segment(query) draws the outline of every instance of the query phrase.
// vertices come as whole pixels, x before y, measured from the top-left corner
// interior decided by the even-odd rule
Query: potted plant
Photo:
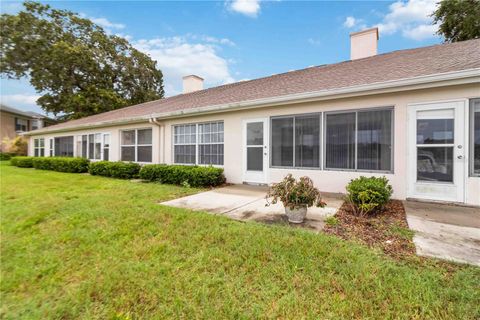
[[[309,177],[302,177],[297,181],[290,173],[280,182],[272,185],[266,196],[267,204],[265,205],[275,204],[280,200],[283,204],[285,208],[285,212],[288,218],[288,221],[292,223],[302,223],[304,220],[307,213],[307,208],[315,205],[317,207],[323,207],[327,204],[323,201],[319,190],[314,187],[313,182]],[[268,198],[272,198],[270,202]]]

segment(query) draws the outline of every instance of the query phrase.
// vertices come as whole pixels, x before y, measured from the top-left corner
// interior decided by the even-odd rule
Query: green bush
[[[135,163],[129,162],[120,162],[99,161],[97,162],[91,162],[89,166],[89,173],[93,175],[97,175],[116,178],[123,179],[130,179],[137,178],[139,174],[140,169],[140,165]]]
[[[89,160],[83,158],[75,157],[77,158],[69,157],[33,157],[33,167],[37,169],[44,170],[49,170],[61,172],[76,173],[83,173],[88,171]]]
[[[392,186],[388,184],[389,180],[385,177],[368,177],[361,176],[361,177],[350,181],[346,188],[347,192],[347,201],[349,201],[354,209],[356,214],[363,216],[376,211],[382,209],[389,200],[393,191]]]
[[[10,159],[10,164],[14,166],[25,168],[32,168],[33,166],[33,158],[35,157],[21,156],[15,156]]]
[[[4,161],[9,160],[14,156],[15,156],[15,154],[6,152],[0,152],[0,161]]]
[[[140,171],[140,178],[145,180],[159,182],[167,184],[186,185],[193,187],[208,187],[217,186],[225,183],[225,179],[222,168],[195,166],[171,165],[159,164],[161,165],[152,164],[152,165],[144,165]]]

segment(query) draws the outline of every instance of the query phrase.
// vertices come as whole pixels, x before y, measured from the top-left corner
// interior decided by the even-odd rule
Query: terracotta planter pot
[[[304,220],[306,216],[307,212],[307,207],[305,206],[301,206],[303,207],[296,207],[293,209],[288,208],[290,207],[285,207],[285,212],[287,216],[290,223],[302,223]]]

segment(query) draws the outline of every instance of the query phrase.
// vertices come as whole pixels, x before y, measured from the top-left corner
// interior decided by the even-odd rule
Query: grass
[[[238,222],[219,216],[160,206],[157,202],[199,191],[194,189],[154,184],[146,184],[78,174],[70,174],[17,168],[1,163],[1,317],[7,319],[69,319],[218,318],[325,318],[474,319],[480,317],[480,268],[459,266],[450,271],[435,263],[402,263],[390,259],[378,251],[333,237],[287,227]]]

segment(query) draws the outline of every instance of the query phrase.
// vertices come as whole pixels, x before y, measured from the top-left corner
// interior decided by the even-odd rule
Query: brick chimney
[[[183,92],[184,94],[200,90],[204,89],[203,88],[203,83],[204,79],[198,76],[194,75],[188,75],[183,77]]]
[[[350,34],[351,50],[351,60],[354,60],[374,56],[377,54],[378,41],[379,37],[378,28],[374,28],[366,29],[361,31],[352,33]]]

